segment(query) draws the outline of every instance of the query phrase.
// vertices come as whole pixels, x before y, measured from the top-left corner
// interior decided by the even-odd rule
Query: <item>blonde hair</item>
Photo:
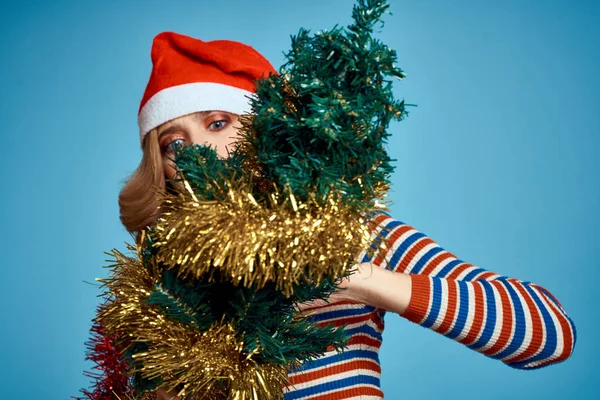
[[[159,143],[159,128],[167,126],[181,117],[169,121],[153,129],[145,135],[142,145],[143,154],[140,164],[127,180],[119,195],[120,219],[126,229],[138,239],[141,232],[155,223],[163,210],[162,199],[167,192],[179,190],[176,184],[169,184],[166,178],[163,163],[163,156]],[[212,110],[200,111],[189,114],[200,118],[210,114]],[[232,116],[239,117],[236,113],[226,112]]]
[[[166,191],[166,182],[160,147],[158,141],[158,129],[156,128],[148,133],[144,139],[142,148],[143,152],[142,158],[138,167],[128,179],[119,194],[120,220],[130,233],[138,234],[156,221],[160,213],[161,205],[159,193]]]

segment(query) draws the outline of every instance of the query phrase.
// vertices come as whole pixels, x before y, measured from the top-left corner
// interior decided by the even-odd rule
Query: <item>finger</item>
[[[316,299],[311,301],[302,303],[297,303],[295,304],[296,308],[300,311],[305,311],[309,310],[313,308],[321,307],[325,305],[330,304],[324,300],[320,299]]]

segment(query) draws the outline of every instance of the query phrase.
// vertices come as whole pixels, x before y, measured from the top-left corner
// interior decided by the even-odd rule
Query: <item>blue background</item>
[[[462,259],[483,268],[546,286],[561,302],[579,329],[575,354],[564,363],[534,371],[514,370],[435,333],[388,313],[381,356],[383,388],[388,399],[481,398],[591,398],[598,394],[598,331],[599,169],[600,5],[592,1],[473,1],[392,0],[392,13],[378,37],[398,51],[399,64],[409,76],[395,86],[396,95],[415,105],[407,119],[391,126],[390,154],[397,159],[391,198],[393,215],[423,232]],[[117,195],[126,177],[135,169],[141,156],[136,121],[138,107],[151,67],[149,55],[152,38],[162,30],[173,30],[207,40],[225,38],[249,43],[279,67],[293,35],[302,26],[314,30],[350,23],[352,0],[185,1],[4,1],[0,3],[1,142],[6,150],[0,158],[3,186],[0,207],[3,291],[1,304],[0,379],[3,399],[66,399],[90,382],[81,373],[91,365],[84,361],[84,345],[97,302],[98,288],[83,282],[106,275],[104,252],[132,240],[118,220]]]

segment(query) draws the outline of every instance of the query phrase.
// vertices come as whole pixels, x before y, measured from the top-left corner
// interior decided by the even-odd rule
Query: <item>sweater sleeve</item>
[[[512,367],[520,369],[534,369],[565,360],[572,354],[576,339],[575,326],[557,299],[546,289],[536,284],[496,274],[473,265],[459,259],[419,231],[385,213],[375,216],[374,236],[384,237],[387,248],[385,258],[376,257],[371,261],[364,251],[359,257],[360,262],[372,261],[376,265],[401,273],[410,274],[412,283],[411,299],[407,310],[401,315],[411,321],[457,341],[489,357],[497,359]]]

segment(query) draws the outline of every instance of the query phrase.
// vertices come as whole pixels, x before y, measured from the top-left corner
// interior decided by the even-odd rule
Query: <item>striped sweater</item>
[[[388,250],[384,258],[370,259],[364,251],[357,258],[357,262],[368,262],[401,273],[410,274],[412,283],[411,300],[402,317],[433,330],[491,358],[499,359],[509,366],[520,369],[534,369],[565,360],[572,353],[576,338],[575,326],[561,305],[548,290],[538,285],[499,275],[458,259],[422,233],[382,212],[376,216],[373,237],[377,231],[385,238]],[[313,309],[311,318],[320,324],[347,325],[346,330],[350,338],[345,351],[341,353],[331,350],[318,359],[305,363],[300,370],[289,374],[291,386],[285,390],[285,400],[381,399],[384,395],[380,388],[380,367],[378,353],[382,340],[384,310],[361,304],[338,302]]]

